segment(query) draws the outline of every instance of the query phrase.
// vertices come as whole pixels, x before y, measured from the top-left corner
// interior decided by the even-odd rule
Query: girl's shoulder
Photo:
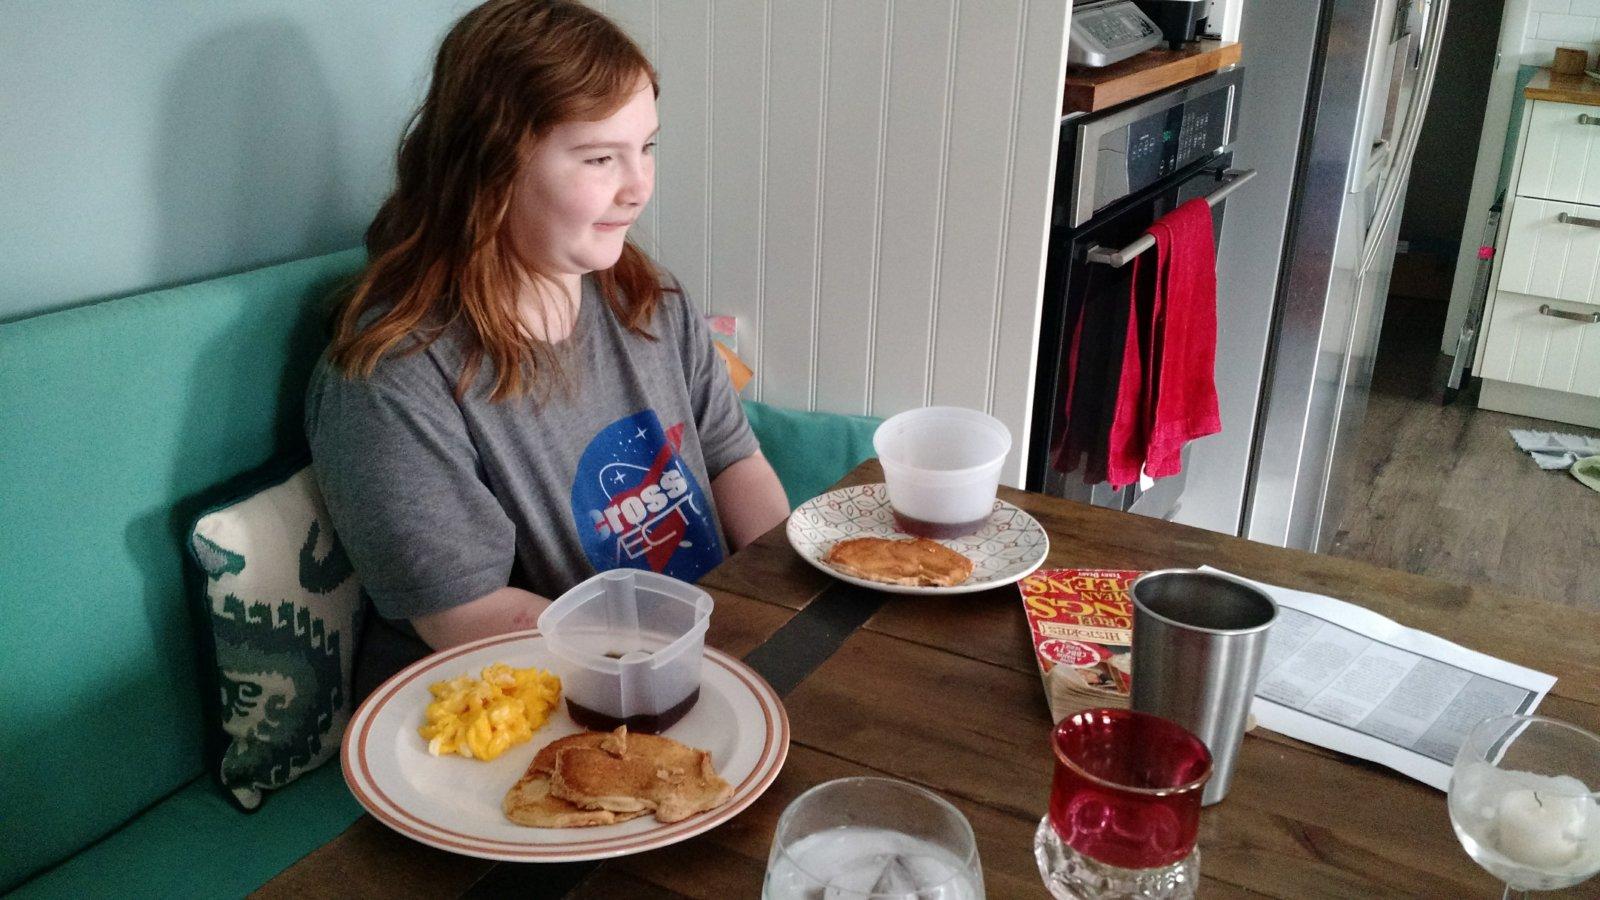
[[[312,389],[369,392],[408,395],[454,390],[451,371],[459,372],[465,357],[465,336],[459,323],[440,322],[412,329],[383,353],[367,377],[353,376],[334,364],[328,354],[324,354],[313,377]],[[361,333],[370,328],[393,308],[388,305],[375,305],[364,312],[357,321],[357,332]]]
[[[681,335],[698,321],[701,314],[698,304],[694,301],[678,279],[666,268],[657,264],[656,268],[660,286],[660,292],[656,301],[654,320],[666,326],[665,331],[670,334]]]

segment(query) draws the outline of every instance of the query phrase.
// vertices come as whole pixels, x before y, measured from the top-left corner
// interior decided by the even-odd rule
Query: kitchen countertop
[[[1548,69],[1543,69],[1532,78],[1524,90],[1524,96],[1529,99],[1595,106],[1600,106],[1600,82],[1585,75],[1570,76],[1554,74]]]

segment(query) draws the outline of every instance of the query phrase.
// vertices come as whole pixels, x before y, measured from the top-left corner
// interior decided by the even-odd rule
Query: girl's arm
[[[730,547],[737,552],[788,518],[789,509],[785,493],[773,468],[759,451],[730,465],[712,479],[712,491],[719,519]]]
[[[733,550],[739,550],[785,520],[789,510],[783,489],[771,466],[759,452],[725,468],[712,482],[712,491],[725,534]],[[536,627],[540,613],[551,604],[549,599],[519,588],[504,587],[476,599],[437,613],[411,618],[411,622],[420,637],[434,649],[439,650],[483,637]]]
[[[412,618],[411,623],[421,638],[436,651],[484,637],[535,627],[540,613],[550,605],[551,601],[534,593],[517,588],[505,587],[473,600],[440,612]]]

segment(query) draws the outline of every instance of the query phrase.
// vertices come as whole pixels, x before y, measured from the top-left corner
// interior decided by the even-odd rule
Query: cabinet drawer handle
[[[1600,312],[1581,313],[1552,308],[1548,303],[1539,307],[1538,311],[1541,315],[1570,320],[1588,324],[1600,323]]]
[[[1596,228],[1600,228],[1600,219],[1587,218],[1575,216],[1563,212],[1558,214],[1557,219],[1558,223],[1577,225]]]
[[[1600,125],[1600,117],[1588,115],[1589,114],[1578,114],[1577,118],[1578,124],[1589,125]]]

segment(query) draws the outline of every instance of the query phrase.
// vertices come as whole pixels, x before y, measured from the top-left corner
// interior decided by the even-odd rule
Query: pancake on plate
[[[953,586],[964,582],[972,573],[974,566],[972,561],[964,555],[937,542],[923,538],[904,540],[867,537],[845,540],[834,544],[823,558],[824,562],[852,576],[874,581],[905,586]]]
[[[558,739],[540,750],[525,773],[503,798],[504,814],[513,822],[534,827],[563,828],[608,825],[626,821],[644,814],[644,810],[624,813],[601,809],[588,809],[551,795],[551,778],[559,755],[565,750],[598,746],[613,735],[608,733],[585,732]]]
[[[586,732],[559,739],[540,750],[522,778],[507,793],[503,805],[506,816],[516,823],[538,827],[580,827],[612,824],[652,813],[663,823],[675,822],[726,803],[734,788],[718,775],[707,752],[658,735],[629,734],[624,726],[613,732]]]
[[[623,727],[597,746],[576,747],[561,752],[551,781],[552,794],[582,807],[610,811],[622,815],[652,812],[662,823],[672,823],[720,805],[732,795],[732,788],[715,770],[709,753],[660,735],[630,734]]]

